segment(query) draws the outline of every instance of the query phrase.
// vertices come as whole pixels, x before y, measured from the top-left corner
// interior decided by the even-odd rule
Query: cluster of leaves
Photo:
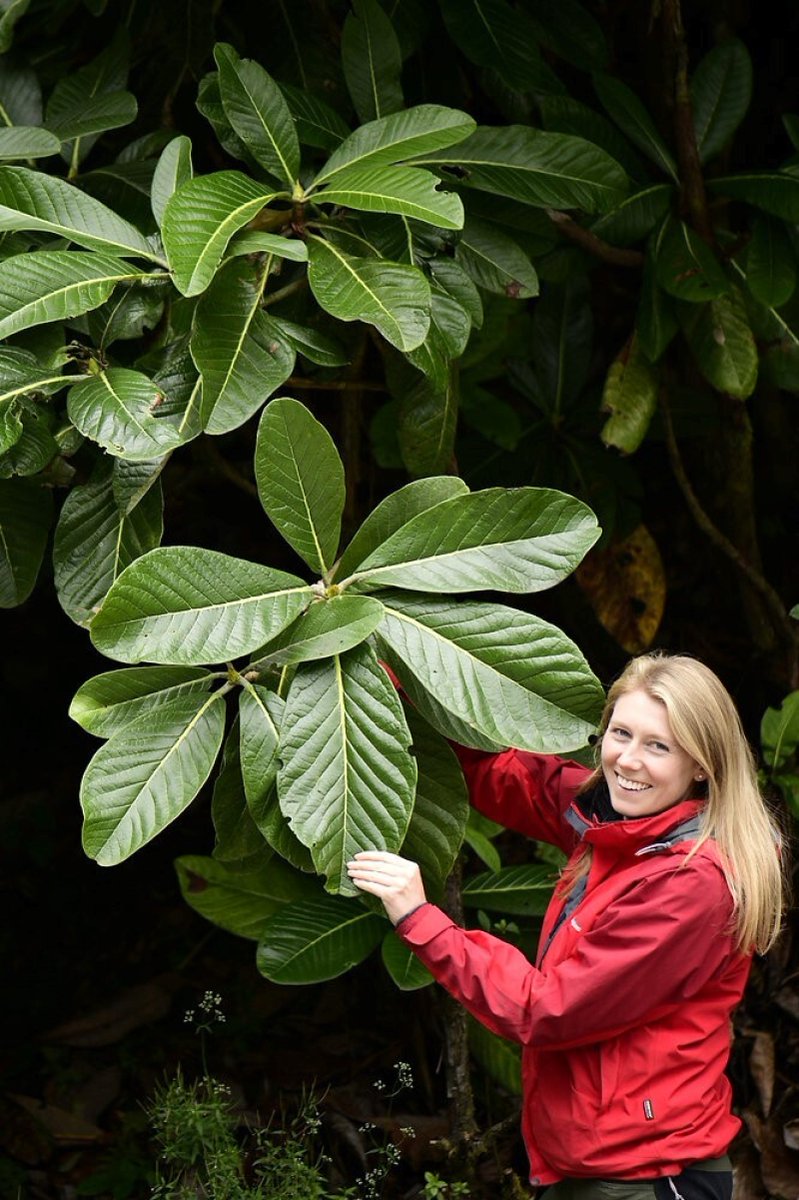
[[[377,67],[369,92],[354,68],[371,66],[361,41],[377,29],[381,46],[391,29],[376,0],[365,0],[343,24],[343,66],[362,125],[351,132],[340,115],[317,98],[276,83],[263,67],[221,42],[214,48],[217,68],[200,81],[197,102],[227,152],[248,167],[193,175],[191,142],[184,135],[140,137],[105,171],[76,173],[98,130],[112,128],[123,109],[124,43],[121,38],[63,84],[71,96],[97,96],[61,134],[73,181],[26,165],[0,167],[4,239],[0,289],[2,467],[7,480],[0,497],[6,541],[2,602],[17,604],[31,591],[52,515],[46,493],[30,481],[67,482],[69,461],[84,438],[103,450],[88,481],[73,488],[55,534],[54,567],[60,601],[73,619],[86,623],[118,571],[161,538],[159,474],[169,453],[200,434],[221,435],[242,426],[292,375],[298,354],[320,376],[349,362],[353,344],[341,324],[355,322],[377,331],[400,402],[416,415],[404,428],[406,443],[421,426],[407,453],[414,474],[427,475],[451,458],[458,390],[451,368],[483,317],[479,288],[523,297],[536,291],[535,271],[518,246],[479,218],[466,222],[461,196],[438,185],[449,166],[476,192],[511,195],[525,204],[607,209],[625,193],[625,173],[605,152],[580,139],[527,128],[482,129],[464,112],[429,103],[406,108]],[[0,96],[12,122],[42,110],[40,89],[31,69],[5,68]],[[32,141],[22,151],[29,160],[36,151]],[[117,199],[114,210],[97,193]]]
[[[793,816],[799,820],[799,691],[795,690],[788,694],[779,706],[768,708],[761,719],[760,742],[764,765],[762,776],[763,782],[777,789]],[[799,620],[799,605],[790,612],[792,617]]]
[[[354,906],[345,864],[356,851],[375,847],[404,852],[421,863],[434,894],[440,892],[465,835],[468,805],[458,764],[444,737],[486,749],[511,744],[542,752],[584,746],[601,705],[602,689],[576,646],[557,628],[531,614],[482,600],[456,600],[456,594],[496,589],[527,594],[554,585],[571,571],[599,534],[594,516],[580,501],[543,488],[470,490],[456,476],[413,481],[381,501],[339,555],[344,468],[329,433],[298,401],[280,397],[267,404],[260,422],[254,466],[261,502],[273,525],[319,578],[315,582],[210,550],[179,546],[155,548],[131,563],[114,582],[89,629],[101,652],[126,663],[154,662],[104,673],[80,687],[70,713],[88,731],[108,739],[90,762],[82,784],[85,851],[105,866],[120,862],[149,841],[186,808],[210,776],[225,740],[226,696],[236,695],[238,711],[229,732],[212,802],[217,844],[213,858],[185,857],[178,864],[185,895],[206,917],[259,942],[258,963],[262,973],[285,982],[327,978],[361,959],[385,936],[385,923],[364,900]],[[539,892],[547,869],[531,868],[478,889],[481,906],[490,906],[490,891]],[[413,706],[407,713],[382,662],[396,671]],[[410,967],[405,959],[393,971],[399,979]],[[309,873],[325,876],[326,895]]]

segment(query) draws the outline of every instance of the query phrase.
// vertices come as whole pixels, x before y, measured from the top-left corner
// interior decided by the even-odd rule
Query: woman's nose
[[[626,744],[623,748],[618,757],[617,761],[619,765],[625,765],[631,768],[634,768],[640,765],[640,753],[637,747],[633,744]]]

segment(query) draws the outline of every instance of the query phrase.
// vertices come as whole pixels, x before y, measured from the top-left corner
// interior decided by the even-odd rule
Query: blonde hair
[[[784,900],[783,872],[780,857],[781,837],[760,793],[755,762],[736,708],[725,686],[706,665],[688,656],[656,652],[634,657],[610,688],[598,731],[601,740],[619,697],[639,689],[664,705],[675,740],[699,765],[706,777],[706,800],[698,836],[685,862],[712,838],[718,847],[724,873],[734,901],[734,924],[739,948],[764,953],[775,941],[780,931]],[[584,785],[590,787],[603,779],[600,767]],[[579,864],[575,864],[575,875],[583,874]]]

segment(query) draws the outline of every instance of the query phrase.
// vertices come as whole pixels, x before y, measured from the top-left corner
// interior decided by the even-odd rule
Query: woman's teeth
[[[616,777],[620,787],[629,791],[642,791],[647,789],[651,786],[645,783],[629,780],[617,774]]]

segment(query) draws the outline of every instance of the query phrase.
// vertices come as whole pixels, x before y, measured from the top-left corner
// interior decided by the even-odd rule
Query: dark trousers
[[[678,1175],[644,1180],[625,1180],[578,1178],[566,1179],[540,1190],[536,1195],[547,1200],[731,1200],[733,1187],[731,1163],[727,1156],[694,1164]]]

